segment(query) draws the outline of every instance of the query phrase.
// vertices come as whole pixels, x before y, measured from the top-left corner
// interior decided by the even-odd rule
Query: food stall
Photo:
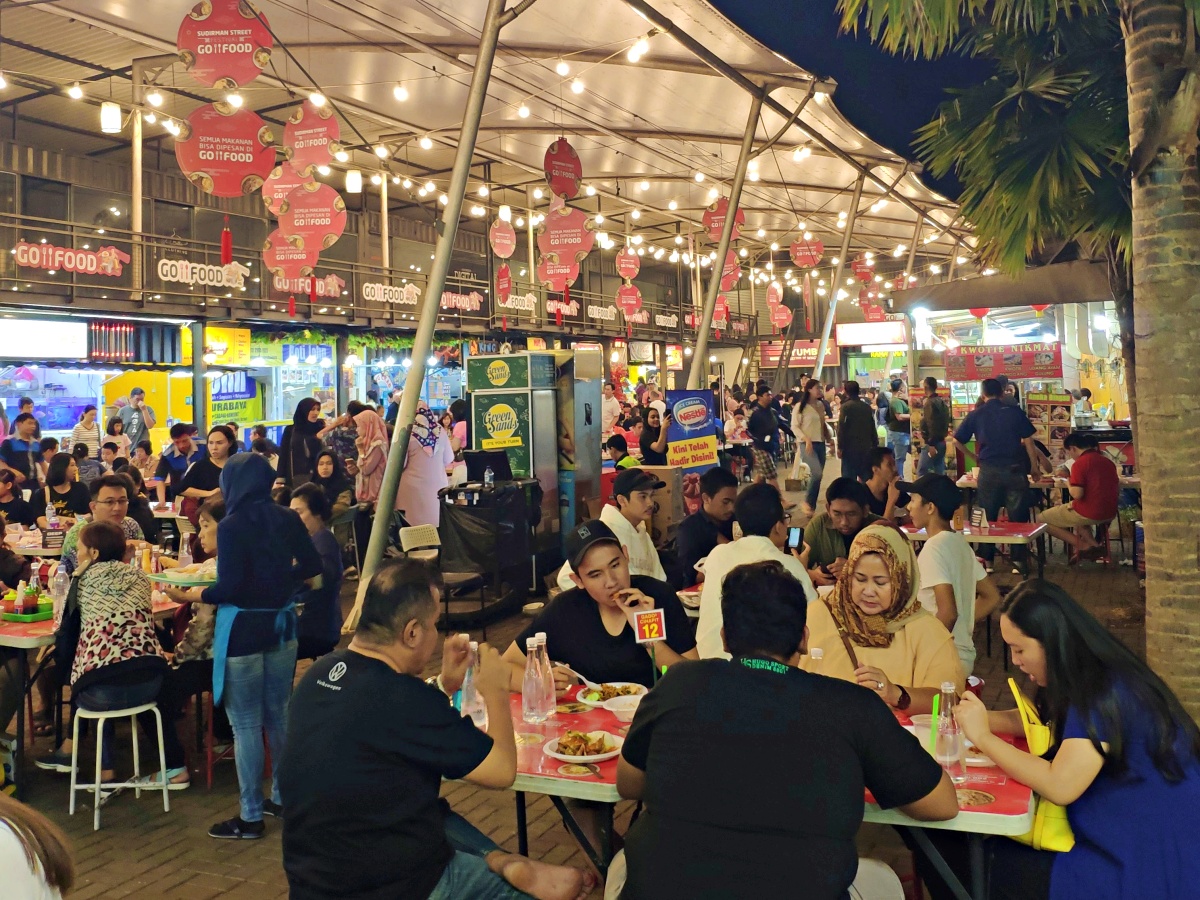
[[[946,379],[950,386],[953,420],[957,424],[973,409],[980,395],[980,381],[1003,375],[1016,384],[1023,403],[1030,392],[1064,395],[1062,349],[1058,342],[1036,342],[1023,344],[987,346],[960,346],[945,350]]]

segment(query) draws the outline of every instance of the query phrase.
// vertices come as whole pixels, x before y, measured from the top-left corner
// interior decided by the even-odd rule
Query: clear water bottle
[[[188,548],[188,542],[185,535],[180,542],[180,548],[177,559],[179,569],[180,568],[191,565],[193,561],[192,557]]]
[[[49,530],[59,530],[60,524],[56,509],[53,503],[48,503],[45,512]]]
[[[534,636],[538,643],[539,662],[542,672],[545,703],[545,713],[547,718],[552,717],[556,712],[557,703],[552,666],[548,653],[545,632],[539,632]]]
[[[470,641],[470,658],[461,689],[461,711],[464,716],[469,716],[479,730],[487,731],[488,719],[486,705],[476,686],[475,679],[478,660],[478,642]]]
[[[953,783],[957,785],[963,783],[967,780],[965,761],[965,738],[954,716],[954,708],[958,700],[953,682],[943,682],[941,686],[940,701],[935,748],[935,757],[937,761],[950,776]]]
[[[483,475],[483,483],[485,488],[489,488],[494,486],[495,473],[489,464],[486,468]]]
[[[545,722],[548,717],[546,708],[545,687],[541,669],[541,658],[536,637],[531,637],[526,640],[526,663],[522,685],[522,719],[527,723],[539,724]]]
[[[60,565],[52,579],[50,589],[53,600],[54,610],[54,621],[58,622],[61,618],[62,613],[69,590],[70,584],[70,578],[65,569]]]

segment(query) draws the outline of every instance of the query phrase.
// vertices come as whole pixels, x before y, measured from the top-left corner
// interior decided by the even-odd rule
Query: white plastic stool
[[[94,711],[77,708],[73,728],[71,775],[71,788],[69,814],[74,815],[76,804],[76,791],[94,789],[94,831],[100,828],[100,810],[103,790],[133,787],[138,798],[145,785],[139,782],[140,772],[139,748],[137,730],[137,714],[149,711],[154,713],[157,725],[160,781],[164,807],[164,811],[169,811],[169,791],[166,771],[162,717],[154,702],[130,708],[105,711]],[[109,719],[129,717],[133,728],[133,782],[102,782],[102,752],[105,722]],[[93,787],[77,785],[80,719],[96,720],[97,724],[95,767],[95,781]]]

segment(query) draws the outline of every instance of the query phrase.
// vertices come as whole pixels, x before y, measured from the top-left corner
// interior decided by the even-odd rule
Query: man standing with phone
[[[124,434],[129,437],[130,446],[133,447],[143,440],[148,440],[150,436],[149,432],[156,424],[156,418],[153,409],[146,404],[144,388],[136,387],[130,392],[128,405],[121,408],[118,414],[124,428]]]

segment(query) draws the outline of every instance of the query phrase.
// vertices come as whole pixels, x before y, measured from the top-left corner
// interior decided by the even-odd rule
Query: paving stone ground
[[[251,842],[215,841],[205,835],[209,825],[237,813],[238,788],[232,761],[218,764],[212,789],[207,790],[193,760],[193,788],[171,794],[171,812],[163,812],[160,795],[145,793],[137,800],[130,791],[113,799],[102,811],[101,831],[93,832],[90,806],[68,816],[68,777],[29,769],[27,801],[64,828],[73,843],[77,861],[77,886],[71,900],[130,897],[169,900],[206,900],[217,897],[239,900],[271,900],[289,893],[281,865],[280,823],[268,818],[266,838]],[[1047,570],[1047,577],[1065,587],[1139,654],[1144,654],[1144,632],[1139,615],[1138,581],[1131,568],[1120,566],[1103,567],[1090,563],[1068,568],[1060,547]],[[447,785],[444,793],[454,808],[505,848],[516,852],[515,811],[512,794],[457,783]],[[583,855],[566,831],[548,798],[528,795],[528,824],[531,856],[554,863],[583,865]],[[991,707],[1009,706],[998,627],[994,629],[992,655],[987,655],[982,626],[976,637],[980,653],[975,672],[986,681],[984,697]],[[866,826],[860,836],[860,854],[882,858],[903,874],[910,870],[910,856],[892,830],[881,826]],[[489,627],[489,638],[503,649],[525,625],[525,617],[517,616]],[[633,805],[621,804],[616,812],[618,832],[626,829]],[[185,747],[195,747],[190,717],[183,722]],[[38,739],[33,749],[36,754],[50,751],[50,739]],[[1011,585],[1017,578],[998,569],[997,580]],[[119,745],[129,747],[128,729],[119,727]],[[152,750],[143,743],[143,760]],[[352,600],[350,585],[344,600]]]

